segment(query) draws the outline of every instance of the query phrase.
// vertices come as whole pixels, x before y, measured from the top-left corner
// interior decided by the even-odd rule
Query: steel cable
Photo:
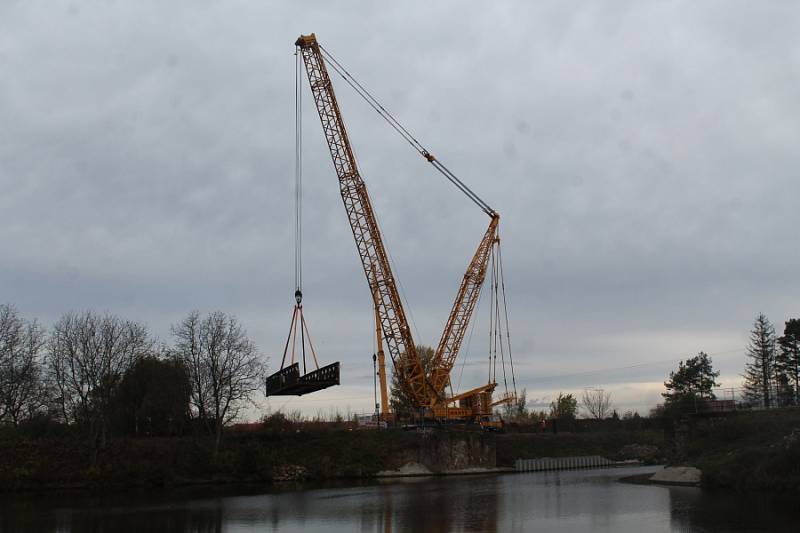
[[[296,60],[295,65],[295,229],[294,241],[295,251],[295,285],[296,291],[302,291],[302,114],[301,71],[300,54],[296,50],[295,55]]]
[[[355,92],[365,100],[370,107],[374,110],[403,138],[455,186],[484,211],[488,216],[495,216],[495,211],[453,173],[433,156],[392,114],[388,112],[378,100],[368,91],[333,57],[331,53],[320,45],[320,50],[328,60],[330,65]]]

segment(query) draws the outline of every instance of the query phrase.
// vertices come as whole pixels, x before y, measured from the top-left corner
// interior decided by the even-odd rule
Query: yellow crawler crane
[[[499,246],[499,214],[492,209],[420,144],[320,45],[313,33],[298,38],[295,44],[302,59],[339,183],[340,191],[362,265],[374,302],[378,348],[377,358],[381,385],[381,413],[384,418],[390,418],[387,389],[383,345],[388,349],[398,381],[423,417],[441,420],[475,422],[491,426],[492,407],[515,401],[515,393],[507,393],[496,402],[492,397],[497,386],[491,371],[488,383],[457,395],[446,395],[451,373],[480,294],[495,247]],[[367,189],[359,170],[328,72],[326,57],[341,76],[429,162],[480,207],[489,218],[489,224],[466,270],[427,374],[418,355]]]

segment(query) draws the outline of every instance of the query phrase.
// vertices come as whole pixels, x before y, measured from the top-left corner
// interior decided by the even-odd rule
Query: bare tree
[[[223,427],[236,418],[243,406],[252,399],[253,394],[259,390],[264,373],[264,365],[260,359],[255,345],[247,336],[246,332],[235,317],[218,311],[202,319],[196,310],[171,329],[176,340],[173,352],[175,356],[182,361],[188,371],[192,388],[191,393],[192,413],[213,431],[215,438],[214,453],[218,453]]]
[[[36,320],[28,321],[21,318],[15,308],[9,305],[0,305],[0,422],[9,421],[16,426],[23,420],[30,417],[42,408],[46,402],[45,388],[42,380],[41,361],[41,353],[44,343],[45,333]]]
[[[105,447],[112,395],[123,375],[133,362],[151,351],[153,343],[145,326],[135,322],[124,320],[113,315],[100,316],[88,311],[81,313],[67,313],[55,324],[48,345],[47,359],[53,382],[58,394],[58,402],[65,421],[84,425],[88,430],[96,446]]]
[[[611,402],[611,394],[601,389],[585,389],[582,394],[581,406],[585,411],[588,417],[600,420],[607,418],[613,410]]]
[[[201,333],[202,327],[200,313],[194,310],[179,324],[172,326],[172,333],[175,340],[172,355],[183,363],[188,372],[190,381],[190,402],[192,407],[189,414],[206,425],[208,430],[211,431],[211,420],[209,414],[212,410],[211,403],[210,377],[208,373],[209,367],[206,363],[205,335]]]
[[[521,392],[516,396],[516,401],[503,404],[501,411],[506,420],[519,423],[524,423],[528,422],[531,414],[527,408],[527,390],[523,388]]]

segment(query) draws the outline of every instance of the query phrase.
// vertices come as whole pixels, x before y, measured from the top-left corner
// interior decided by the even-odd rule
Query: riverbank
[[[702,487],[740,490],[800,493],[800,408],[768,411],[735,412],[677,420],[668,431],[652,428],[550,433],[514,433],[498,434],[450,429],[421,432],[399,430],[358,430],[351,427],[319,427],[289,424],[256,426],[250,431],[227,431],[218,455],[214,456],[212,438],[195,436],[163,438],[115,439],[98,452],[70,428],[63,426],[34,434],[6,429],[0,430],[0,492],[60,489],[110,489],[189,486],[205,484],[268,483],[360,479],[408,475],[414,469],[420,475],[444,475],[474,473],[507,472],[517,459],[598,455],[614,461],[636,460],[648,464],[696,467],[702,471]]]
[[[32,437],[6,431],[0,433],[0,491],[19,491],[62,489],[109,489],[187,486],[205,484],[302,482],[342,479],[368,479],[383,476],[408,475],[412,464],[423,475],[454,475],[509,472],[517,458],[558,457],[573,455],[602,455],[613,460],[637,459],[649,460],[641,454],[661,456],[662,432],[650,430],[610,432],[587,434],[498,434],[472,431],[444,430],[421,432],[399,430],[354,430],[350,428],[308,429],[293,426],[277,427],[264,426],[251,431],[226,433],[218,456],[213,455],[213,439],[204,437],[144,438],[111,440],[105,448],[95,452],[85,440],[68,432],[56,435]]]
[[[698,467],[702,472],[702,486],[712,488],[726,488],[744,491],[800,492],[800,408],[733,412],[716,415],[691,417],[676,422],[670,439],[672,444],[671,464]]]
[[[622,477],[618,480],[625,483],[644,485],[660,485],[690,487],[698,487],[701,485],[702,473],[697,469],[693,467],[668,467],[651,472]]]
[[[501,434],[497,436],[497,466],[512,467],[517,458],[527,459],[545,457],[559,458],[563,457],[597,455],[615,461],[637,460],[647,464],[665,463],[666,452],[663,429],[644,429],[640,430],[623,430],[577,433],[515,433]]]
[[[110,441],[106,447],[95,452],[88,443],[78,437],[32,438],[6,434],[0,436],[0,490],[8,491],[77,488],[167,487],[200,484],[238,483],[372,478],[382,471],[398,470],[410,463],[423,465],[433,474],[470,469],[490,469],[496,467],[494,435],[477,432],[439,432],[421,433],[398,430],[376,431],[359,431],[336,429],[326,431],[280,430],[263,429],[244,433],[228,432],[218,455],[213,454],[213,439],[204,437],[122,439]]]

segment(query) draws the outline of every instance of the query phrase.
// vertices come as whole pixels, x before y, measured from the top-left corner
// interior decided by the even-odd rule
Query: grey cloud
[[[11,1],[0,5],[0,301],[14,302],[25,314],[51,321],[68,309],[99,308],[145,321],[164,338],[171,323],[193,308],[220,309],[240,315],[265,354],[279,352],[292,300],[291,244],[294,38],[311,31],[438,156],[501,213],[518,381],[532,390],[546,385],[536,378],[688,355],[698,350],[723,351],[742,346],[753,316],[761,310],[778,324],[797,313],[798,290],[793,282],[800,260],[796,245],[800,92],[800,9],[793,4],[733,2],[506,3],[492,6],[457,2],[335,6],[320,2],[298,4],[102,2],[36,4]],[[387,128],[339,81],[334,79],[347,124],[422,342],[436,343],[462,271],[488,221]],[[366,378],[372,350],[370,302],[316,117],[305,94],[305,268],[307,312],[324,357],[342,359],[349,388],[326,396],[366,409],[371,402],[371,383]],[[654,365],[605,382],[663,381],[667,368]],[[485,357],[485,310],[480,310],[468,362]],[[462,388],[485,380],[485,370],[465,365]],[[565,379],[546,387],[604,385]],[[725,361],[725,372],[735,376],[738,363]]]

